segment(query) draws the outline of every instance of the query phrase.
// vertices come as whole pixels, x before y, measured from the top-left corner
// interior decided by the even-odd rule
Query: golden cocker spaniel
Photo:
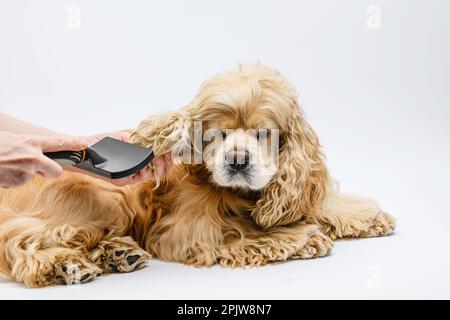
[[[192,102],[178,111],[156,116],[143,121],[132,135],[132,142],[152,149],[156,155],[172,152],[175,163],[166,177],[136,185],[120,187],[81,174],[67,173],[54,181],[38,177],[19,189],[0,190],[0,273],[31,288],[64,283],[69,284],[86,282],[102,274],[131,271],[143,267],[150,256],[200,267],[219,263],[228,267],[241,267],[291,259],[315,258],[328,255],[335,239],[345,237],[370,237],[390,234],[395,226],[395,220],[371,200],[340,194],[330,178],[317,136],[306,120],[298,105],[294,89],[277,71],[259,64],[244,66],[213,77],[203,84]]]

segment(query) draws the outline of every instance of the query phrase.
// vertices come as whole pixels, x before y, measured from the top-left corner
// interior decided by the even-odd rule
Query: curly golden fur
[[[68,173],[55,180],[47,180],[37,177],[30,183],[18,189],[0,191],[0,272],[13,280],[31,287],[37,287],[63,283],[86,282],[101,274],[113,272],[127,272],[143,267],[150,255],[166,261],[175,261],[196,266],[210,266],[216,263],[231,267],[241,267],[291,259],[320,257],[329,254],[335,239],[343,237],[370,237],[390,234],[395,226],[394,219],[382,211],[374,201],[340,194],[330,178],[317,136],[306,120],[298,104],[294,89],[276,70],[257,64],[239,68],[213,77],[203,84],[194,100],[181,110],[153,117],[142,122],[132,135],[133,143],[152,148],[157,156],[170,151],[176,152],[186,147],[195,152],[196,148],[192,142],[194,120],[203,120],[204,128],[235,129],[267,128],[280,130],[280,144],[278,170],[270,172],[267,179],[252,187],[224,185],[214,179],[214,168],[204,163],[191,164],[181,163],[174,165],[165,178],[122,188],[80,174]]]

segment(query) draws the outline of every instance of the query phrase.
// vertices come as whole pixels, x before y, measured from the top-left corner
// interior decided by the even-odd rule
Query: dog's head
[[[316,209],[322,202],[326,189],[328,177],[317,136],[307,122],[298,106],[295,91],[285,78],[276,71],[260,64],[243,66],[229,72],[212,77],[203,84],[194,100],[189,105],[178,112],[149,119],[142,123],[133,138],[135,142],[152,147],[157,155],[172,150],[181,161],[205,166],[210,175],[210,184],[221,187],[244,190],[259,190],[261,195],[252,212],[255,221],[261,225],[267,227],[277,224],[286,224],[297,220],[305,213]]]
[[[257,190],[264,189],[278,171],[279,141],[279,133],[286,130],[290,112],[289,101],[285,100],[287,92],[281,92],[281,83],[267,83],[268,73],[264,82],[264,72],[270,71],[260,66],[255,66],[251,68],[241,68],[212,78],[203,84],[198,95],[191,105],[191,113],[201,128],[193,131],[197,132],[201,130],[203,138],[201,147],[205,165],[211,174],[211,182],[219,186],[224,187]],[[198,150],[198,142],[194,150]]]

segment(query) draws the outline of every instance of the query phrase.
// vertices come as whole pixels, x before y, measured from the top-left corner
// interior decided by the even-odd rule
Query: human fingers
[[[36,172],[38,172],[42,174],[45,178],[55,178],[61,175],[63,171],[63,168],[58,164],[54,161],[47,157],[43,155],[39,155],[36,160]]]
[[[90,146],[96,143],[102,139],[106,137],[110,137],[116,139],[126,142],[129,142],[132,130],[119,130],[121,131],[100,133],[95,135],[83,137],[80,138],[87,142],[85,143]]]
[[[165,174],[165,163],[164,158],[165,157],[161,156],[152,161],[152,162],[154,169],[154,173],[156,177],[162,178]]]
[[[0,188],[4,188],[6,189],[19,187],[31,180],[33,175],[32,171],[26,170],[25,171],[23,167],[19,168],[14,166],[5,166],[2,168],[0,168]]]
[[[43,152],[51,152],[68,150],[72,150],[76,151],[84,149],[86,147],[86,143],[81,139],[76,137],[66,136],[27,136],[25,139],[28,144],[39,147]]]
[[[131,182],[134,183],[138,183],[147,181],[154,178],[155,176],[153,170],[150,166],[146,166],[146,167],[136,174],[132,176],[133,181]]]
[[[165,154],[164,153],[165,169],[166,173],[167,173],[172,165],[172,160],[171,153],[169,152]]]

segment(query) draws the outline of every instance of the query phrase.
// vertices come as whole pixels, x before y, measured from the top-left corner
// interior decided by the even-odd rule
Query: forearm
[[[63,134],[48,129],[43,127],[38,126],[15,118],[0,112],[0,131],[4,131],[17,134],[39,135],[44,136],[50,136],[61,135]]]

